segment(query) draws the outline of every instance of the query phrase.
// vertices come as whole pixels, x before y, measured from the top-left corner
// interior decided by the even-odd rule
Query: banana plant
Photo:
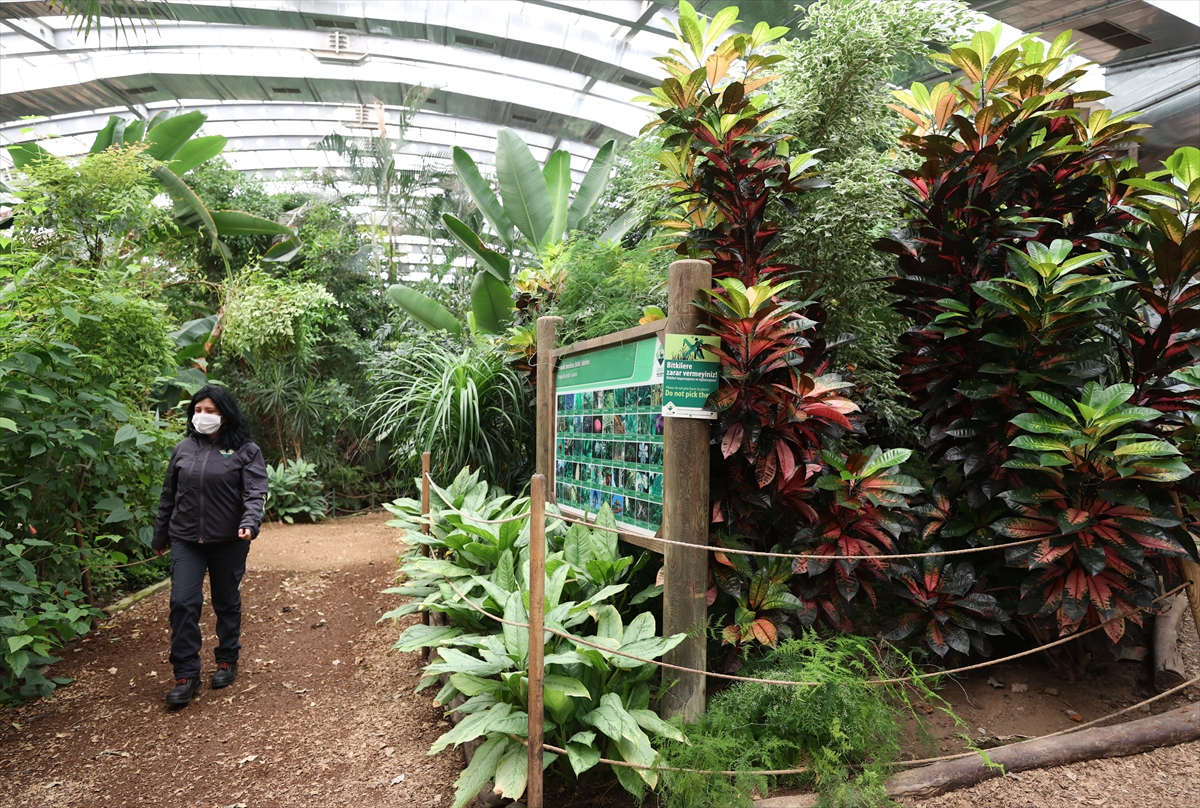
[[[210,211],[183,178],[186,173],[221,154],[227,144],[227,138],[220,135],[194,137],[208,117],[198,110],[176,116],[169,111],[161,111],[148,121],[141,119],[126,120],[113,115],[96,136],[89,150],[93,154],[115,147],[141,147],[145,157],[153,161],[150,172],[172,199],[177,222],[185,230],[201,232],[207,237],[214,252],[228,259],[228,250],[219,238],[248,235],[274,235],[278,240],[262,258],[267,261],[290,261],[297,253],[301,246],[294,228],[240,211]],[[36,160],[58,159],[35,142],[7,146],[16,168],[20,168]]]
[[[613,140],[603,144],[573,196],[569,152],[560,149],[549,156],[544,166],[539,166],[525,142],[512,129],[503,128],[499,131],[495,158],[499,198],[468,153],[458,146],[453,149],[453,164],[457,174],[492,229],[490,234],[478,233],[452,214],[442,214],[446,231],[475,259],[478,270],[470,287],[470,329],[492,334],[502,334],[512,321],[514,262],[533,260],[551,246],[561,241],[568,231],[579,229],[587,220],[605,187],[615,158]],[[399,284],[388,288],[392,300],[426,328],[460,333],[463,327],[445,308],[426,296]]]

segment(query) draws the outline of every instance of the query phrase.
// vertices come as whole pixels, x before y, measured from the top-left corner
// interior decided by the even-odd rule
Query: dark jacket
[[[173,539],[204,543],[237,540],[239,528],[249,528],[256,538],[263,517],[268,481],[266,466],[260,449],[253,441],[232,452],[223,452],[207,438],[190,436],[176,445],[166,473],[152,544],[154,550],[166,548]]]

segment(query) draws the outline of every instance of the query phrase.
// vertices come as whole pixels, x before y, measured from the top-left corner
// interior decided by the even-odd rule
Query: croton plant
[[[896,93],[911,127],[903,141],[924,163],[906,173],[908,227],[877,245],[899,257],[892,288],[913,325],[901,340],[899,380],[928,428],[927,447],[940,477],[929,503],[920,503],[924,539],[949,547],[1043,537],[1043,542],[1008,549],[1005,568],[993,557],[987,572],[997,584],[1016,586],[1015,609],[1030,625],[1064,634],[1101,623],[1114,643],[1159,591],[1159,576],[1171,583],[1175,559],[1196,552],[1178,497],[1191,474],[1178,445],[1195,420],[1197,389],[1171,375],[1196,363],[1197,296],[1189,288],[1199,267],[1200,235],[1192,236],[1200,194],[1200,152],[1184,150],[1172,157],[1166,170],[1146,177],[1122,151],[1138,139],[1132,116],[1083,109],[1104,96],[1072,88],[1082,71],[1066,69],[1070,31],[1048,46],[1027,36],[997,54],[997,32],[982,32],[944,57],[965,79]]]
[[[999,30],[983,31],[939,57],[962,78],[898,92],[895,109],[910,125],[901,143],[922,161],[905,172],[907,225],[876,246],[896,256],[896,307],[913,322],[897,348],[898,380],[928,430],[921,482],[899,472],[908,450],[858,449],[857,405],[829,364],[820,299],[796,302],[800,272],[781,258],[774,245],[792,196],[822,187],[814,154],[794,155],[789,139],[772,131],[771,43],[785,32],[765,26],[725,36],[738,12],[730,8],[707,20],[681,1],[677,47],[661,60],[670,76],[645,99],[660,116],[649,128],[662,134],[661,173],[680,208],[666,226],[679,231],[678,253],[710,260],[717,287],[701,305],[720,343],[721,383],[708,405],[719,414],[712,433],[712,541],[730,549],[713,557],[710,598],[729,615],[719,639],[739,649],[752,642],[769,645],[818,619],[839,631],[854,630],[860,593],[890,622],[883,634],[896,639],[917,634],[935,654],[981,652],[1017,613],[1027,628],[1067,633],[1102,622],[1113,641],[1121,637],[1125,615],[1151,602],[1160,576],[1170,579],[1172,560],[1196,552],[1186,526],[1191,458],[1200,444],[1200,374],[1192,373],[1200,344],[1194,284],[1200,247],[1195,214],[1200,195],[1200,152],[1184,150],[1161,172],[1145,175],[1124,154],[1143,124],[1092,106],[1106,94],[1076,90],[1069,31],[1048,45],[1030,35],[999,49]],[[945,563],[937,552],[1043,538],[965,562]],[[738,555],[739,548],[819,556],[787,563]],[[1096,401],[1119,400],[1103,417],[1118,421],[1117,431],[1098,433]],[[888,557],[927,549],[934,554],[915,564]]]

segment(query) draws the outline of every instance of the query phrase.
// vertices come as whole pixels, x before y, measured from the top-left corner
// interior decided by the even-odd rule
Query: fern
[[[902,751],[899,718],[904,712],[917,717],[905,687],[868,685],[870,679],[887,678],[913,670],[907,659],[891,656],[880,662],[869,639],[843,635],[826,640],[809,630],[748,667],[747,675],[764,678],[820,682],[814,687],[739,683],[712,697],[702,720],[685,728],[687,743],[671,743],[662,749],[666,766],[707,771],[737,770],[738,776],[671,771],[663,777],[663,805],[669,808],[750,808],[754,796],[781,786],[806,786],[818,788],[823,806],[889,806],[883,782]],[[807,767],[806,774],[780,777],[756,775],[750,772]],[[917,694],[925,699],[938,699],[925,685],[916,684]]]

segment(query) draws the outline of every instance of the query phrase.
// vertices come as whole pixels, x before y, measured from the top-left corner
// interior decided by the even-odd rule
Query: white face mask
[[[222,417],[214,414],[202,413],[197,412],[193,416],[192,423],[197,432],[204,435],[211,435],[215,433],[220,429],[222,421]]]

